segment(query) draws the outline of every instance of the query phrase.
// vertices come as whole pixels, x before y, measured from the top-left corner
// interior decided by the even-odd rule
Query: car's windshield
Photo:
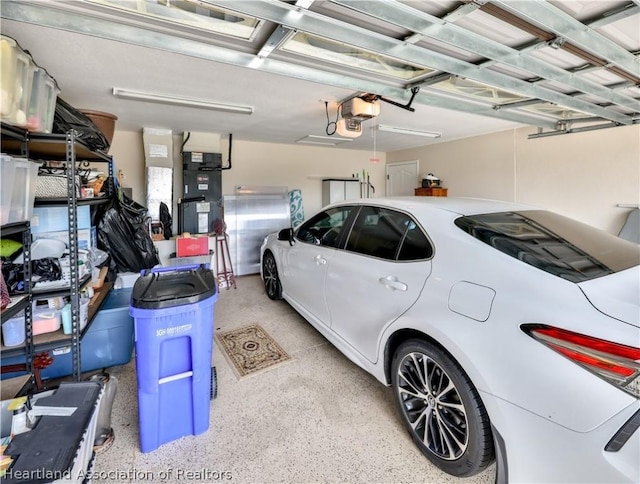
[[[580,222],[548,211],[538,210],[484,214],[456,218],[455,225],[474,237],[503,252],[526,263],[573,282],[581,282],[610,274],[640,265],[640,246]]]

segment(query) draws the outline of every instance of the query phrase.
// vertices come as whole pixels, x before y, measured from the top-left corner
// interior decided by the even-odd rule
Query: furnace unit
[[[222,218],[221,153],[215,153],[183,152],[183,196],[178,202],[178,233],[187,232],[195,234],[205,234],[213,231],[213,223],[218,218]]]

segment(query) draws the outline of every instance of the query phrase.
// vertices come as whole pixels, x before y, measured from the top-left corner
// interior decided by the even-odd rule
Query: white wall
[[[387,153],[387,162],[419,159],[419,176],[431,172],[440,177],[450,196],[480,197],[534,204],[548,208],[616,234],[623,224],[630,209],[616,208],[617,204],[640,204],[640,126],[628,126],[528,140],[527,135],[535,132],[535,128],[524,128],[454,141],[435,144],[415,149]]]
[[[272,186],[285,186],[289,189],[302,189],[304,211],[307,217],[321,208],[322,177],[348,177],[366,170],[376,191],[375,196],[383,196],[385,189],[385,154],[376,153],[380,163],[369,162],[372,152],[303,145],[291,145],[238,141],[234,139],[232,145],[232,170],[222,170],[222,190],[224,195],[232,195],[237,185]],[[145,168],[142,131],[134,132],[116,131],[111,145],[110,154],[113,155],[116,172],[122,170],[124,177],[123,186],[132,188],[134,200],[145,205],[146,189]],[[182,161],[180,155],[181,133],[173,136],[174,166],[174,231],[177,219],[175,203],[182,194]],[[223,138],[221,145],[223,165],[227,165],[228,153],[228,139]]]

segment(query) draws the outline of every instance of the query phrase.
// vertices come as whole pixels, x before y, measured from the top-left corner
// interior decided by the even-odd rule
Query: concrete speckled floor
[[[395,410],[391,391],[344,357],[284,301],[270,301],[264,293],[259,276],[237,277],[237,289],[222,289],[215,307],[215,326],[217,331],[225,331],[258,322],[292,356],[292,360],[238,381],[216,344],[214,348],[214,361],[218,376],[218,398],[212,401],[209,431],[199,436],[189,436],[164,444],[151,453],[141,453],[139,446],[135,362],[108,370],[120,380],[113,409],[112,422],[116,438],[112,447],[97,456],[92,482],[202,483],[207,482],[263,483],[301,483],[324,482],[367,483],[492,483],[495,476],[494,464],[482,474],[466,479],[456,479],[438,470],[417,449],[404,429]]]

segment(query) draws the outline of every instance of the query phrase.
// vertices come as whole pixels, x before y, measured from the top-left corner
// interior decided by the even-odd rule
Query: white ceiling
[[[150,34],[148,24],[131,31],[134,37],[120,37],[116,27],[127,20],[102,18],[93,8],[90,15],[101,18],[98,29],[90,24],[83,28],[75,15],[85,15],[82,2],[36,2],[33,10],[14,9],[10,1],[2,0],[2,34],[11,36],[58,81],[62,98],[76,107],[109,112],[118,116],[117,130],[139,130],[146,127],[171,129],[175,134],[187,131],[233,134],[234,139],[291,144],[308,135],[326,136],[327,121],[324,101],[328,101],[330,121],[334,121],[338,102],[358,93],[370,92],[406,105],[411,96],[410,87],[422,87],[412,106],[415,113],[381,101],[381,115],[363,122],[363,135],[338,147],[386,152],[533,124],[538,118],[547,130],[577,128],[574,123],[554,125],[557,120],[522,109],[507,109],[498,105],[460,97],[458,93],[432,92],[429,77],[411,85],[336,66],[296,59],[276,52],[267,59],[266,69],[247,67],[239,56],[255,56],[278,22],[267,19],[261,28],[264,32],[248,43],[222,37],[180,34],[180,39],[167,36],[168,29],[153,27],[159,34]],[[548,48],[558,33],[542,44],[530,33],[498,20],[476,4],[451,1],[404,3],[438,19],[452,13],[449,21],[465,31],[478,33],[483,39],[519,50],[537,69],[525,70],[517,61],[485,63],[488,58],[455,43],[457,37],[448,43],[435,36],[413,44],[401,43],[400,58],[413,55],[420,61],[423,52],[442,64],[451,63],[452,70],[436,69],[435,75],[467,69],[470,79],[496,78],[527,99],[561,96],[575,106],[591,108],[598,116],[586,115],[597,126],[638,123],[640,91],[636,79],[640,77],[640,23],[640,4],[636,1],[572,1],[543,3],[555,13],[541,22],[530,22],[548,33],[559,18],[570,35],[576,25],[569,23],[562,13],[595,26],[596,40],[580,38],[580,34],[561,39],[567,44],[581,40],[580,48],[610,66],[617,66],[627,77],[615,71],[594,67],[599,61],[588,62],[574,51]],[[329,2],[317,0],[309,6],[311,20],[319,19],[321,25],[335,25],[326,34],[341,37],[341,20],[352,26],[355,40],[361,26],[378,33],[369,42],[403,39],[413,32]],[[115,87],[190,97],[255,107],[252,115],[234,114],[114,98],[111,91]],[[443,136],[436,140],[421,137],[379,132],[371,128],[378,124],[441,132]],[[293,7],[282,1],[251,2],[239,0],[214,3],[251,9]],[[582,93],[574,87],[557,81],[562,72],[581,79],[592,92]],[[542,64],[557,66],[550,79],[541,81]],[[627,10],[618,20],[605,22],[602,15]],[[494,1],[493,6],[508,10],[509,2]],[[594,90],[605,88],[606,97],[593,96]],[[510,14],[526,18],[526,12],[515,11]],[[471,114],[467,111],[489,113],[490,117]],[[314,81],[302,79],[312,71]],[[35,2],[18,2],[21,8]],[[383,2],[361,2],[365,6]]]

